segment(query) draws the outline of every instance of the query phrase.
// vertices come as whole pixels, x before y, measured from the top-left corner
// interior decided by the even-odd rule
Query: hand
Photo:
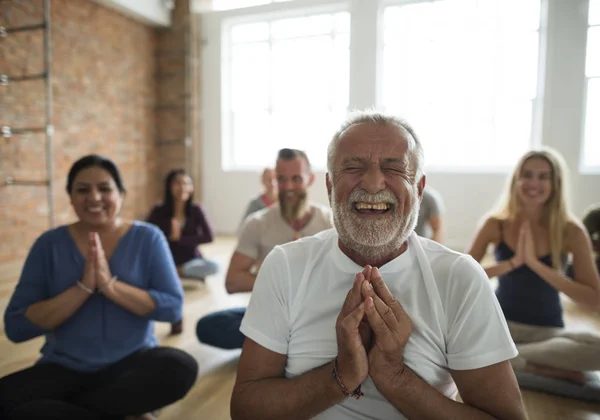
[[[179,221],[175,218],[171,218],[171,233],[169,239],[172,241],[178,241],[181,237],[181,229]]]
[[[368,321],[366,313],[365,313],[360,322],[359,327],[359,332],[363,345],[367,351],[372,347],[372,343],[373,331]],[[372,273],[372,266],[367,266],[363,269],[362,273],[365,277],[365,279],[368,283],[369,287],[372,287],[370,286],[372,279],[371,277]],[[361,301],[365,302],[364,301],[364,297],[361,296]]]
[[[338,349],[337,362],[337,370],[341,381],[344,386],[349,392],[353,392],[367,377],[369,371],[367,355],[367,349],[364,344],[359,328],[362,320],[365,314],[364,302],[362,300],[361,288],[363,284],[368,284],[363,273],[357,273],[352,289],[348,293],[336,322],[336,332]]]
[[[87,255],[84,267],[83,277],[80,282],[85,286],[91,290],[96,290],[97,285],[95,264],[94,257],[95,259],[93,250],[94,244],[93,233],[90,233],[88,237],[88,248]]]
[[[525,225],[523,224],[520,228],[517,242],[516,247],[515,254],[510,260],[514,269],[515,269],[521,266],[525,263]]]
[[[403,356],[405,347],[412,331],[412,321],[400,304],[391,293],[378,272],[377,268],[373,268],[371,275],[373,289],[364,283],[362,291],[365,301],[365,310],[370,325],[374,333],[374,342],[368,356],[369,372],[377,389],[393,387],[401,377],[405,369]]]
[[[536,263],[538,259],[530,223],[525,221],[521,228],[523,239],[522,238],[523,244],[522,244],[524,255],[524,263],[530,266],[531,264]]]
[[[96,283],[99,290],[103,289],[110,281],[112,276],[98,233],[92,233],[93,237],[93,252],[96,275]]]

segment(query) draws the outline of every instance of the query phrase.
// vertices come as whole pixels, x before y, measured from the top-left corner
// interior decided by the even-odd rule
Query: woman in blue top
[[[494,245],[496,263],[484,268],[489,277],[498,277],[499,284],[496,294],[520,354],[513,362],[513,368],[537,375],[583,384],[589,379],[582,372],[600,370],[600,336],[587,333],[574,333],[565,330],[560,296],[562,292],[577,303],[589,308],[598,308],[600,304],[600,279],[593,260],[590,238],[581,224],[568,212],[565,197],[565,173],[560,155],[549,149],[529,152],[522,157],[509,180],[506,196],[499,212],[489,217],[478,231],[468,252],[478,261],[482,260],[490,243]],[[574,275],[571,279],[564,274],[566,259],[570,254],[573,261]]]
[[[173,322],[181,318],[183,293],[166,239],[159,229],[143,222],[127,222],[119,216],[125,193],[121,177],[115,164],[107,158],[91,154],[82,158],[73,165],[68,175],[66,190],[79,221],[45,232],[36,240],[27,258],[20,278],[4,316],[6,336],[12,341],[18,343],[43,335],[47,338],[41,350],[42,358],[33,366],[0,379],[0,418],[93,419],[153,418],[151,412],[181,399],[194,384],[198,368],[194,359],[180,350],[158,346],[153,330],[153,321]]]

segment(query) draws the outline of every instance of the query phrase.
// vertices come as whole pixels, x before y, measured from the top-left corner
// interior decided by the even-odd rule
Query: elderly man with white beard
[[[334,136],[328,148],[327,190],[334,217],[335,228],[273,249],[265,260],[258,275],[251,300],[240,330],[246,335],[231,403],[232,419],[466,419],[504,419],[517,420],[526,418],[519,389],[509,361],[517,352],[484,271],[473,259],[413,233],[425,180],[422,147],[413,129],[403,120],[374,112],[362,112],[351,117]],[[463,403],[455,401],[459,392]]]

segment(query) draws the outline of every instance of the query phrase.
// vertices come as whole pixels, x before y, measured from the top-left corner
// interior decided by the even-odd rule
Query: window
[[[600,0],[590,0],[589,9],[586,60],[586,70],[587,88],[585,128],[583,151],[583,167],[587,169],[600,169]]]
[[[512,165],[532,144],[532,129],[537,90],[540,0],[444,0],[385,7],[383,15],[383,40],[381,105],[385,109],[403,116],[412,124],[422,140],[426,153],[426,166],[438,169],[459,169],[504,168]]]
[[[305,150],[316,168],[326,167],[326,148],[331,136],[347,112],[349,95],[349,45],[350,17],[348,12],[336,12],[299,17],[233,24],[225,28],[226,75],[223,81],[225,114],[224,118],[225,140],[223,158],[224,169],[254,169],[273,164],[277,150],[284,147],[297,148]]]

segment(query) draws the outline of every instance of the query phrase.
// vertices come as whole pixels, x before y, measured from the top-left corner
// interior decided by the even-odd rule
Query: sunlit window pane
[[[332,43],[330,37],[311,37],[280,41],[276,41],[273,45],[273,105],[275,109],[285,108],[308,109],[315,106],[327,106],[331,95],[327,94],[331,87],[331,82],[323,71],[332,53]]]
[[[586,115],[585,134],[585,140],[583,162],[584,166],[600,168],[600,78],[592,78],[588,80],[587,93]]]
[[[600,0],[590,0],[589,9],[589,13],[588,20],[590,25],[600,25]]]
[[[245,43],[261,41],[267,41],[269,37],[269,27],[268,23],[264,22],[259,22],[257,23],[243,24],[237,25],[232,28],[231,35],[231,42],[235,44],[240,43]]]
[[[327,34],[331,33],[333,24],[332,20],[333,16],[331,15],[316,15],[318,16],[313,16],[298,18],[284,19],[273,22],[271,28],[273,37],[278,39],[304,37]]]
[[[595,27],[590,27],[588,30],[587,48],[586,59],[586,76],[591,77],[596,76],[600,76],[600,25]]]
[[[231,105],[233,110],[239,112],[245,109],[267,109],[269,105],[269,45],[266,43],[258,43],[254,44],[243,44],[232,47],[231,74]]]
[[[511,165],[520,153],[531,145],[532,102],[536,97],[538,64],[539,24],[539,0],[446,0],[438,2],[417,3],[405,6],[388,7],[384,12],[383,101],[385,109],[403,116],[414,125],[422,140],[426,151],[426,164],[437,167],[460,168]]]
[[[350,14],[345,13],[321,14],[299,18],[267,20],[258,23],[233,25],[230,30],[228,53],[230,58],[227,72],[229,83],[224,89],[228,108],[224,121],[226,127],[223,131],[228,137],[226,164],[229,168],[260,168],[271,164],[277,150],[283,147],[296,147],[306,151],[315,167],[324,168],[326,163],[326,148],[330,137],[347,113],[349,97],[349,74]]]

